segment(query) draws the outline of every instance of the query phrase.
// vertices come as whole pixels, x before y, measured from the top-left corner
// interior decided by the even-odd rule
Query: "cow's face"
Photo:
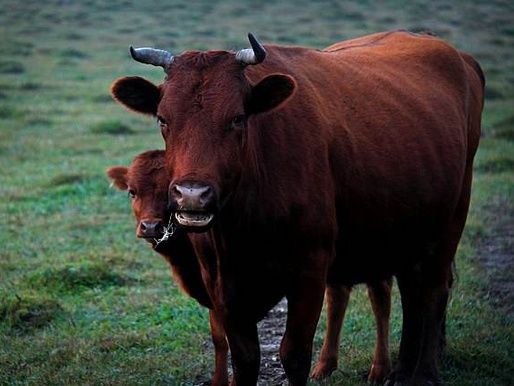
[[[213,51],[207,53],[189,52],[175,58],[168,68],[165,82],[158,87],[140,78],[123,78],[113,83],[112,92],[117,100],[135,111],[155,115],[166,144],[166,161],[170,175],[169,200],[178,224],[190,230],[202,231],[210,225],[217,212],[235,190],[245,166],[244,151],[246,131],[251,129],[252,116],[274,109],[291,95],[295,87],[293,77],[281,74],[269,75],[253,86],[244,75],[245,66],[236,60],[234,53]]]
[[[143,238],[152,243],[157,239],[162,237],[164,230],[164,223],[169,215],[167,205],[167,194],[169,183],[169,177],[165,168],[164,151],[148,151],[137,156],[129,167],[117,166],[109,168],[106,172],[108,176],[119,190],[127,191],[131,199],[132,208],[137,221],[136,230],[137,237]]]

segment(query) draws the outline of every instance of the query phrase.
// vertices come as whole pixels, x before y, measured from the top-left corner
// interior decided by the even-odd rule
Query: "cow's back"
[[[476,69],[470,72],[471,62],[446,43],[431,36],[392,31],[336,44],[323,51],[288,48],[270,47],[270,62],[254,73],[255,79],[268,72],[286,72],[297,78],[297,92],[278,112],[282,126],[273,130],[291,132],[283,136],[297,143],[309,143],[321,158],[328,157],[331,179],[334,183],[337,207],[338,251],[345,261],[357,261],[361,263],[354,271],[364,272],[364,267],[377,266],[377,272],[384,272],[376,255],[386,252],[395,255],[398,263],[416,248],[431,249],[450,220],[459,200],[466,167],[472,160],[478,143],[482,88]],[[315,184],[309,184],[309,174],[299,175],[303,180],[298,183],[314,198],[322,181],[319,176],[324,174],[320,170]],[[320,162],[309,154],[302,161],[304,170],[309,170],[309,163]],[[285,160],[282,165],[284,173],[295,168]],[[332,184],[326,181],[326,189],[332,189]],[[300,159],[302,155],[292,156],[287,159]],[[291,146],[290,152],[295,152],[295,146]],[[385,265],[392,267],[390,260]]]

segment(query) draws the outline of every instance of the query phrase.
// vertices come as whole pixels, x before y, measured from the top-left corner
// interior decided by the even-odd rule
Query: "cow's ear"
[[[125,77],[117,80],[111,85],[111,93],[114,99],[134,111],[145,114],[156,115],[159,102],[161,97],[159,87],[141,77]]]
[[[128,169],[127,167],[119,166],[115,166],[107,169],[106,172],[107,176],[111,179],[113,184],[120,190],[124,191],[128,189],[127,179]]]
[[[289,98],[293,93],[296,87],[296,83],[293,77],[283,74],[273,74],[262,79],[259,83],[252,87],[249,99],[247,105],[248,114],[255,114],[271,110],[277,107]]]

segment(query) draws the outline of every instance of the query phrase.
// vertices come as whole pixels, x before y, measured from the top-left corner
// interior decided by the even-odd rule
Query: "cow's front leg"
[[[283,366],[291,386],[301,386],[306,385],[311,365],[313,338],[319,318],[322,307],[325,287],[325,278],[323,274],[317,275],[311,273],[300,278],[300,279],[287,294],[288,306],[288,312],[286,330],[280,348],[280,355]]]
[[[238,320],[230,316],[225,316],[225,330],[231,353],[233,372],[233,378],[230,386],[249,386],[256,385],[260,366],[260,351],[258,335],[256,323],[244,320]]]
[[[224,386],[228,385],[227,357],[228,351],[228,346],[224,329],[221,321],[217,314],[214,310],[209,310],[209,315],[212,339],[215,351],[215,372],[211,382],[212,386]]]

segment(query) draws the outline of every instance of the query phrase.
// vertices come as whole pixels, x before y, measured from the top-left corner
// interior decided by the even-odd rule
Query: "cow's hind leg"
[[[442,328],[449,292],[448,281],[443,272],[441,272],[437,280],[432,280],[430,273],[424,277],[422,292],[423,316],[423,330],[420,351],[418,361],[414,372],[410,384],[415,385],[435,385],[440,384],[437,362]]]
[[[389,349],[389,334],[391,302],[391,295],[392,279],[368,283],[368,293],[376,321],[376,338],[377,336],[372,366],[368,378],[368,383],[382,383],[391,370],[391,361]]]
[[[351,291],[351,287],[334,284],[335,285],[328,284],[325,292],[327,309],[327,327],[325,336],[319,359],[314,368],[311,374],[312,379],[320,380],[331,375],[332,372],[337,369],[338,363],[338,358],[340,335],[346,309]]]
[[[414,371],[419,351],[422,327],[422,310],[420,307],[420,277],[419,270],[413,268],[397,274],[397,281],[401,296],[403,320],[398,360],[388,378],[386,385],[399,385],[408,381]]]
[[[446,319],[447,315],[446,311],[445,311],[441,325],[441,329],[439,343],[438,352],[438,356],[441,360],[445,352],[447,344],[446,331]],[[450,292],[450,294],[453,287],[454,277],[454,267],[453,265],[448,275],[449,280],[448,285],[448,287]]]
[[[422,265],[424,314],[423,336],[419,359],[412,380],[412,384],[421,384],[430,385],[439,384],[440,380],[437,365],[437,360],[441,351],[442,344],[445,340],[445,328],[446,308],[450,289],[453,283],[452,268],[456,251],[466,220],[469,206],[472,175],[472,163],[467,166],[460,198],[453,217],[446,231],[442,236],[441,240],[432,259],[428,260]]]

